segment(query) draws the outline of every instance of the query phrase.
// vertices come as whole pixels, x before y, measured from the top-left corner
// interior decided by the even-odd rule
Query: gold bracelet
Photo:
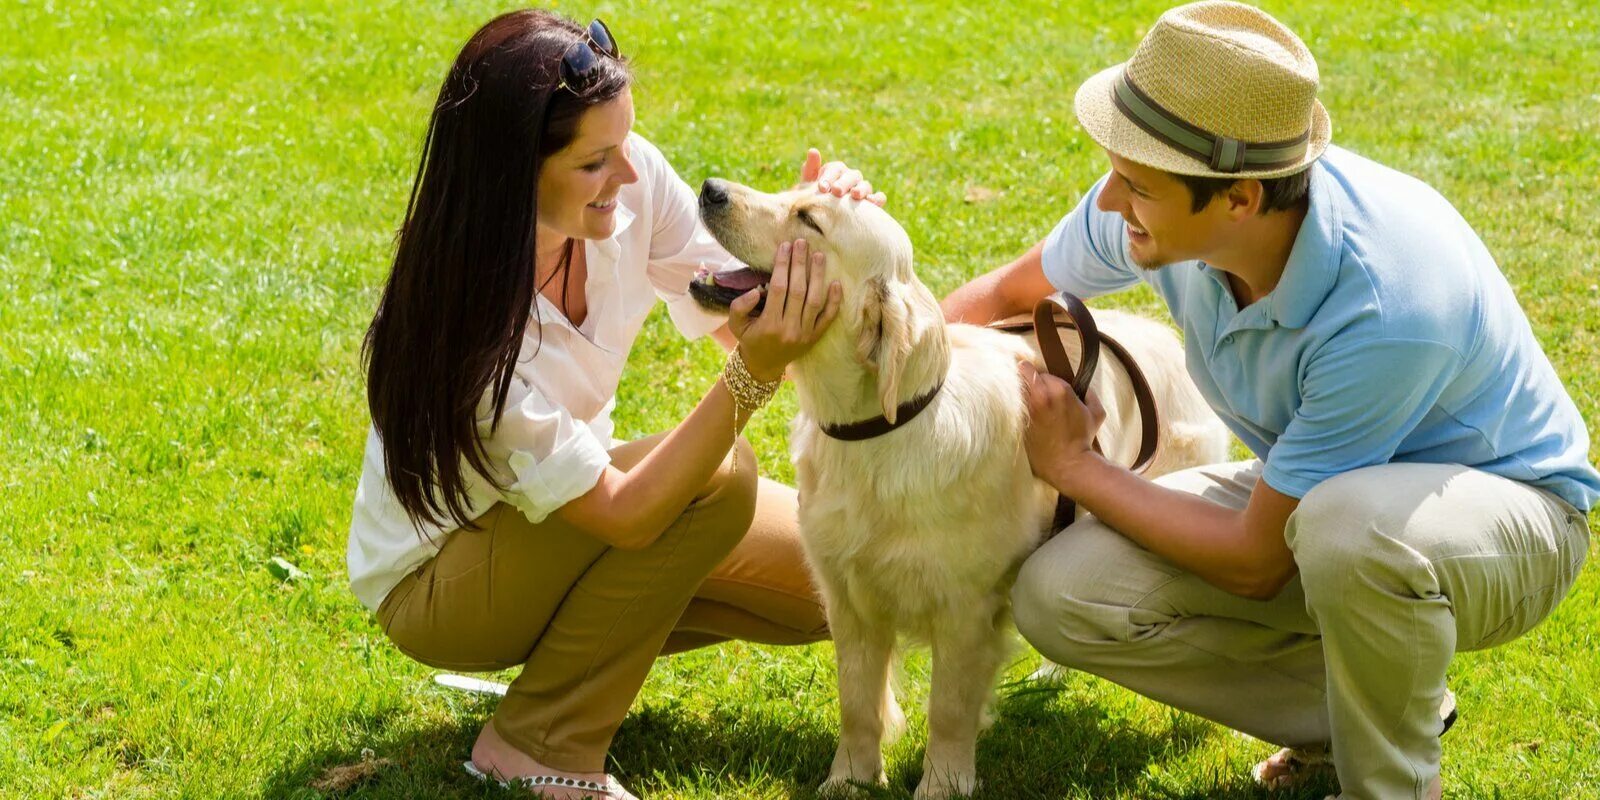
[[[736,347],[731,351],[723,372],[724,383],[734,400],[736,408],[736,421],[741,416],[739,412],[748,412],[752,414],[771,400],[781,384],[781,379],[768,382],[761,381],[751,375],[741,355],[740,349]]]

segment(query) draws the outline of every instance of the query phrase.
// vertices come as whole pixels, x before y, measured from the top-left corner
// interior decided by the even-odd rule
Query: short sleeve
[[[501,477],[503,499],[518,509],[531,523],[541,522],[552,512],[594,487],[611,461],[607,448],[589,426],[549,399],[539,390],[519,378],[514,378],[506,405],[493,431],[483,430],[487,455],[496,466],[503,466],[509,474]],[[486,422],[480,423],[480,429],[487,427]]]
[[[1369,341],[1314,356],[1301,381],[1301,402],[1287,427],[1268,451],[1263,476],[1269,486],[1290,497],[1302,498],[1318,484],[1344,472],[1390,462],[1403,441],[1429,413],[1460,368],[1461,359],[1452,347],[1432,341],[1382,339]]]
[[[1141,280],[1141,272],[1127,257],[1125,243],[1126,234],[1124,221],[1120,215],[1099,210],[1094,203],[1110,176],[1108,174],[1095,184],[1072,212],[1067,215],[1046,238],[1042,253],[1042,265],[1045,276],[1056,289],[1086,298],[1113,293],[1132,286]]]
[[[714,272],[739,268],[743,266],[716,241],[700,221],[696,194],[676,173],[655,146],[636,135],[631,140],[637,166],[650,182],[653,215],[647,275],[658,297],[667,304],[670,318],[681,333],[692,340],[714,331],[726,323],[726,317],[704,310],[688,293],[688,288],[696,273],[702,267]]]

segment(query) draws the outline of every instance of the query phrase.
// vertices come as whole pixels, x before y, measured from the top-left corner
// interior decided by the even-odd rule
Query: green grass
[[[489,705],[430,687],[430,672],[393,649],[344,586],[343,541],[367,423],[357,350],[382,280],[436,83],[465,37],[503,6],[478,2],[422,10],[397,2],[255,4],[0,0],[0,420],[0,797],[315,797],[314,779],[370,749],[381,764],[354,792],[369,797],[500,795],[467,780],[457,768]],[[691,183],[715,174],[773,188],[790,180],[807,144],[866,169],[911,233],[923,278],[941,294],[1042,237],[1105,165],[1072,118],[1071,95],[1082,78],[1129,55],[1162,2],[809,3],[718,1],[561,6],[572,15],[604,15],[638,66],[638,121]],[[1274,2],[1268,5],[1318,53],[1337,142],[1426,179],[1454,201],[1499,257],[1549,354],[1590,422],[1600,418],[1600,191],[1600,8],[1584,0]],[[616,743],[613,769],[651,798],[808,797],[825,772],[837,724],[829,646],[785,650],[733,644],[661,662]],[[1013,686],[980,753],[989,798],[1259,797],[1244,773],[1269,748],[1079,674],[1054,693]],[[1600,574],[1591,566],[1565,604],[1535,633],[1498,650],[1459,657],[1451,673],[1465,719],[1447,741],[1445,779],[1451,797],[1600,798]],[[657,313],[636,348],[619,403],[621,435],[658,431],[681,419],[714,376],[715,345],[680,341]],[[783,427],[794,406],[789,392],[750,429],[766,473],[788,479]],[[911,735],[890,752],[892,798],[914,787],[925,729],[915,710]],[[283,583],[266,568],[274,555],[294,561],[309,577]],[[926,659],[910,659],[911,706],[926,695]],[[1111,302],[1157,312],[1155,297],[1142,291]],[[998,191],[988,202],[964,202],[969,186]],[[1009,676],[1024,676],[1035,662],[1021,650]]]

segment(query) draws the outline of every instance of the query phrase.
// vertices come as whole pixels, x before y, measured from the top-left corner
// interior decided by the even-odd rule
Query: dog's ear
[[[902,292],[885,280],[873,280],[865,285],[866,295],[862,302],[856,347],[858,359],[876,373],[878,398],[886,420],[891,423],[896,422],[898,387],[901,373],[912,348],[911,313],[908,303]]]

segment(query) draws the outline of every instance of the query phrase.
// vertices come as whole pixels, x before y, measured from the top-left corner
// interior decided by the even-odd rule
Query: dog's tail
[[[896,689],[898,669],[890,668],[886,677],[886,684],[883,696],[883,707],[881,711],[881,718],[883,722],[884,740],[886,744],[893,744],[904,734],[908,726],[906,717],[897,699]]]

